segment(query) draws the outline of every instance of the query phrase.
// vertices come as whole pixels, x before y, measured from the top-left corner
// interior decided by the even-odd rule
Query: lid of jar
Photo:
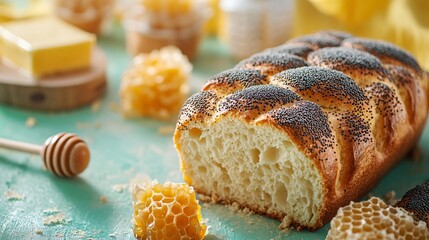
[[[294,0],[221,0],[220,3],[220,8],[225,11],[234,12],[253,12],[268,11],[271,9],[281,7],[281,8],[288,7],[292,7],[293,1]]]

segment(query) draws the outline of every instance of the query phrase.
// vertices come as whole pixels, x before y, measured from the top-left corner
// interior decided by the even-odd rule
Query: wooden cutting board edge
[[[44,79],[33,79],[20,73],[7,65],[0,63],[0,103],[4,103],[15,106],[34,110],[57,111],[68,110],[82,106],[90,103],[96,99],[102,96],[106,89],[107,85],[106,69],[107,63],[104,52],[98,48],[94,48],[92,59],[92,63],[89,69],[51,76]]]

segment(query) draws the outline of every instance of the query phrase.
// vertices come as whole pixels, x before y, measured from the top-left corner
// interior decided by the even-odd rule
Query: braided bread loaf
[[[181,160],[181,167],[185,181],[195,187],[195,191],[225,203],[237,202],[241,206],[283,221],[282,225],[317,230],[333,217],[339,207],[343,206],[367,193],[379,180],[418,140],[425,124],[428,108],[428,76],[410,54],[388,43],[358,38],[342,32],[327,31],[293,39],[283,45],[254,55],[242,61],[236,67],[211,77],[201,91],[189,98],[182,108],[175,132],[174,141]]]

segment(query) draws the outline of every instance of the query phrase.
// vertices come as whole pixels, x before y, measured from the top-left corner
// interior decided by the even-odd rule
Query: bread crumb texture
[[[73,237],[71,238],[80,239],[85,239],[83,238],[87,237],[87,235],[85,231],[81,230],[74,230],[71,232]]]
[[[27,128],[31,128],[35,126],[37,123],[37,119],[33,117],[28,117],[25,123],[25,125]]]
[[[24,195],[11,190],[7,190],[4,194],[7,200],[11,201],[16,200],[22,200],[26,197]]]
[[[46,215],[52,215],[60,212],[60,210],[56,207],[52,207],[54,208],[48,208],[43,210],[43,214]]]
[[[158,133],[162,135],[168,136],[172,136],[174,132],[175,128],[174,126],[162,126],[158,128]]]
[[[182,54],[178,48],[171,46],[167,46],[159,50],[155,50],[148,54],[141,54],[135,57],[130,68],[124,73],[121,84],[120,92],[122,113],[127,117],[147,116],[158,119],[169,119],[176,116],[187,97],[189,91],[188,78],[192,69],[192,65],[184,55]]]
[[[192,187],[185,184],[167,182],[163,184],[158,183],[156,180],[151,183],[143,186],[136,185],[132,193],[134,213],[132,222],[134,235],[137,239],[203,239],[205,235],[207,227],[203,222],[200,207],[196,198],[196,194]]]
[[[184,150],[193,161],[193,166],[184,168],[185,180],[197,183],[205,189],[210,189],[217,194],[211,194],[213,202],[220,202],[224,199],[235,199],[235,201],[226,201],[231,204],[239,204],[256,212],[268,212],[271,216],[281,220],[285,217],[285,212],[289,212],[289,218],[304,222],[309,219],[310,224],[317,220],[322,192],[320,187],[322,180],[317,173],[317,169],[310,162],[305,160],[305,155],[292,146],[291,140],[282,132],[267,126],[252,126],[234,118],[229,118],[211,127],[210,132],[203,126],[193,128],[183,133],[189,143],[183,145]],[[197,144],[202,141],[206,142],[197,152]],[[201,156],[201,152],[208,153],[206,157]],[[246,154],[250,154],[250,159],[246,159]],[[192,175],[192,180],[185,178]],[[220,139],[230,139],[224,142]],[[220,161],[227,158],[227,161]]]
[[[60,211],[58,212],[44,217],[43,224],[47,226],[49,226],[61,224],[65,224],[71,221],[70,219],[66,219],[65,214],[65,213]]]
[[[116,184],[112,186],[112,188],[115,192],[120,193],[121,193],[126,189],[127,189],[129,185],[127,184]]]
[[[348,205],[339,209],[337,215],[331,220],[331,227],[326,238],[327,240],[342,239],[389,239],[406,240],[419,239],[424,240],[429,239],[429,231],[425,222],[414,220],[413,215],[402,208],[390,206],[385,203],[380,199],[375,196],[370,199],[362,202],[352,202]]]
[[[101,195],[99,199],[101,204],[104,204],[108,201],[107,200],[106,196],[102,195],[102,197]]]
[[[98,112],[100,110],[101,104],[101,100],[99,99],[95,100],[91,105],[91,111],[94,113]]]

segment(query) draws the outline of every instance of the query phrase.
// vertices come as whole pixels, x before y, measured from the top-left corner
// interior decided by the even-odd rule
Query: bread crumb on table
[[[115,192],[121,193],[125,190],[123,189],[126,189],[128,188],[128,184],[116,184],[112,186],[112,187]]]
[[[290,231],[292,228],[292,218],[291,218],[287,216],[285,216],[281,222],[278,227],[278,229],[286,232]]]
[[[48,226],[60,224],[65,224],[69,222],[71,220],[67,220],[64,213],[60,211],[60,212],[50,215],[46,216],[44,219],[43,224]]]
[[[96,121],[94,124],[94,128],[98,129],[101,128],[101,122],[100,121]]]
[[[91,105],[91,110],[93,113],[98,112],[101,106],[101,101],[99,100],[95,100]]]
[[[56,232],[54,236],[57,238],[59,238],[63,239],[65,235],[63,232],[57,232],[57,234]]]
[[[72,232],[72,237],[75,238],[82,239],[86,237],[87,236],[85,231],[81,230],[75,230],[73,231]]]
[[[19,193],[9,190],[7,190],[4,194],[7,200],[11,201],[16,200],[22,200],[26,197],[25,196]]]
[[[48,208],[44,210],[43,211],[44,214],[47,215],[52,215],[56,213],[58,213],[61,211],[56,207],[52,207],[54,208]]]
[[[198,194],[198,196],[199,200],[200,200],[208,204],[209,203],[214,203],[210,201],[212,201],[212,198],[210,196],[203,194],[199,193],[201,194]]]
[[[208,202],[213,204],[217,204],[217,203],[221,202],[221,201],[220,197],[216,194],[212,194],[211,196],[199,193],[201,194],[198,195],[200,200],[204,202]]]
[[[395,205],[399,200],[398,198],[397,200],[396,192],[394,191],[390,191],[388,192],[384,195],[383,200],[384,200],[386,204],[391,205]]]
[[[241,209],[240,208],[239,212],[245,215],[251,215],[255,213],[250,209],[246,207],[245,207]]]
[[[37,123],[37,122],[36,118],[32,117],[28,117],[25,123],[25,126],[29,128],[30,128],[34,127]]]
[[[239,204],[236,202],[231,203],[233,204],[228,205],[229,210],[236,212],[238,212],[240,208]]]
[[[110,110],[116,112],[121,113],[122,111],[121,107],[118,103],[114,102],[110,102],[108,106]]]
[[[162,135],[172,135],[174,133],[175,129],[175,127],[173,126],[163,126],[158,128],[158,133]]]

